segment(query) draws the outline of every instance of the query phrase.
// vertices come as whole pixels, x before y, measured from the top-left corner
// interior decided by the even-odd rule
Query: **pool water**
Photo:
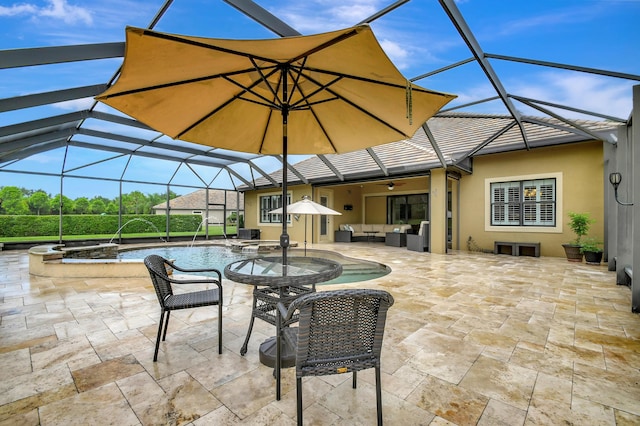
[[[223,272],[225,266],[235,261],[260,256],[255,254],[233,252],[229,247],[213,246],[175,246],[165,247],[161,246],[150,248],[120,251],[119,258],[124,259],[142,259],[151,254],[156,254],[166,258],[174,260],[177,265],[186,268],[213,268]],[[326,258],[341,263],[344,270],[340,277],[317,285],[358,282],[365,281],[381,277],[391,272],[389,267],[379,263],[343,256],[338,253],[324,250],[313,250],[307,249],[307,256]],[[289,256],[304,256],[304,251],[299,249],[290,249]],[[269,256],[278,255],[278,252],[272,252]]]

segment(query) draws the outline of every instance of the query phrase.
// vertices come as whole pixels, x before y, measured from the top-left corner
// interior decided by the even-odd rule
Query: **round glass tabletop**
[[[274,287],[281,286],[309,285],[331,280],[341,275],[342,267],[340,263],[325,258],[305,257],[287,257],[287,265],[283,265],[282,257],[261,257],[236,261],[226,266],[224,270],[225,277],[237,282],[255,285],[261,285]]]

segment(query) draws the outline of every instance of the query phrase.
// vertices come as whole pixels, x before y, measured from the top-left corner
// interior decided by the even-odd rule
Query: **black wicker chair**
[[[283,304],[278,304],[278,320],[280,325],[298,311],[299,321],[298,327],[277,327],[278,346],[286,338],[290,344],[297,344],[296,365],[297,418],[298,425],[302,425],[302,377],[338,374],[353,372],[352,385],[356,389],[357,379],[357,371],[371,368],[375,368],[377,416],[378,425],[382,425],[382,413],[380,357],[387,310],[395,301],[387,291],[362,289],[348,289],[313,293],[301,296],[293,301],[287,309]],[[279,357],[276,364],[276,387],[277,399],[280,399],[280,363]]]
[[[218,353],[222,354],[222,310],[223,294],[221,282],[221,273],[215,269],[186,269],[177,266],[172,262],[158,255],[149,255],[143,260],[149,272],[161,307],[161,313],[153,361],[156,362],[161,338],[165,340],[171,310],[177,310],[205,306],[218,305]],[[172,284],[180,285],[185,284],[215,284],[217,288],[178,294],[173,293]],[[168,270],[193,273],[208,273],[213,272],[217,274],[218,278],[195,277],[191,279],[183,279],[177,280],[169,276]]]

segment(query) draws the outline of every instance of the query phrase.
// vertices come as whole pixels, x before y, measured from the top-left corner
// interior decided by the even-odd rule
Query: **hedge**
[[[51,215],[0,215],[0,237],[21,237],[44,236],[59,236],[59,216]],[[117,234],[119,228],[118,215],[62,215],[62,235],[102,235],[113,236]],[[166,234],[166,215],[122,215],[123,234],[135,233]],[[196,232],[202,222],[202,217],[198,215],[170,215],[170,232]]]

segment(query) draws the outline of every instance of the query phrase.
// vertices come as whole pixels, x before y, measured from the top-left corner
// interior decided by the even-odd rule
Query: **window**
[[[491,226],[533,226],[552,227],[556,226],[556,178],[542,179],[491,183]]]
[[[273,194],[271,195],[265,195],[259,197],[260,207],[260,223],[282,223],[282,214],[272,214],[268,212],[278,208],[282,207],[282,194]],[[287,194],[287,204],[290,204],[291,196]],[[291,217],[292,216],[288,215],[287,223],[291,223]]]
[[[387,197],[387,212],[388,219],[387,223],[392,224],[404,223],[407,224],[419,224],[421,221],[428,220],[428,194],[413,194],[407,195],[391,196]]]

